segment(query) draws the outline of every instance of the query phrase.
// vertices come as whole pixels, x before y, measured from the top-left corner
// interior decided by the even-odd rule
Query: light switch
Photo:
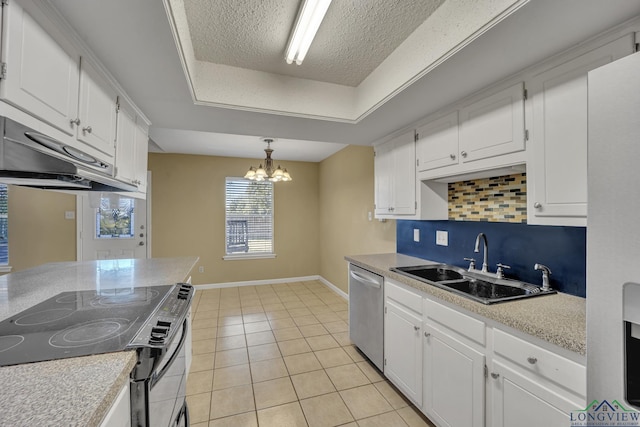
[[[65,211],[65,219],[72,220],[70,219],[75,219],[75,212],[73,211]]]
[[[444,246],[448,246],[448,233],[447,231],[437,230],[436,233],[436,245]]]
[[[420,234],[419,229],[414,229],[413,232],[413,238],[414,242],[419,242],[420,240]]]

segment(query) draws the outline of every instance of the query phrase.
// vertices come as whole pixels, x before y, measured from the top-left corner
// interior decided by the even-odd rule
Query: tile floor
[[[344,300],[319,281],[203,290],[196,293],[192,320],[193,358],[187,386],[187,398],[193,427],[278,427],[299,426],[322,427],[326,426],[395,427],[432,426],[361,354],[351,343],[348,336],[348,305]]]

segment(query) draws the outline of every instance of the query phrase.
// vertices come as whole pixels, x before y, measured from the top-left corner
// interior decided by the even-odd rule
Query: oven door
[[[188,324],[185,320],[165,352],[157,367],[149,378],[143,381],[132,382],[132,420],[134,426],[143,427],[189,427],[188,409],[186,403],[186,369],[185,346]]]

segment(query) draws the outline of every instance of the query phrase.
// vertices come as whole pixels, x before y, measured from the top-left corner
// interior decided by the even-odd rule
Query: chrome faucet
[[[534,270],[538,270],[542,271],[542,282],[543,280],[542,289],[544,291],[546,291],[550,289],[549,279],[549,275],[552,274],[550,269],[546,266],[541,264],[536,263],[534,266]]]
[[[488,243],[486,235],[483,233],[479,233],[476,239],[474,252],[478,253],[479,251],[479,247],[480,239],[483,238],[484,240],[484,254],[482,267],[481,271],[485,273],[489,272],[488,271]]]

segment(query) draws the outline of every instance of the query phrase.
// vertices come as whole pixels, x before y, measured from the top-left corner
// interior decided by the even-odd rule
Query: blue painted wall
[[[560,291],[582,297],[586,297],[586,227],[536,226],[512,223],[445,221],[419,221],[397,220],[397,252],[403,254],[468,268],[468,262],[462,259],[468,257],[475,258],[477,267],[481,269],[483,253],[482,246],[479,253],[473,253],[477,234],[483,232],[487,236],[489,245],[489,255],[488,262],[490,271],[495,272],[497,262],[511,266],[511,270],[506,270],[506,276],[541,286],[541,272],[533,270],[534,263],[546,264],[551,270],[551,287]],[[435,242],[436,230],[448,231],[449,246],[437,246]],[[413,229],[420,229],[420,242],[413,242]]]

